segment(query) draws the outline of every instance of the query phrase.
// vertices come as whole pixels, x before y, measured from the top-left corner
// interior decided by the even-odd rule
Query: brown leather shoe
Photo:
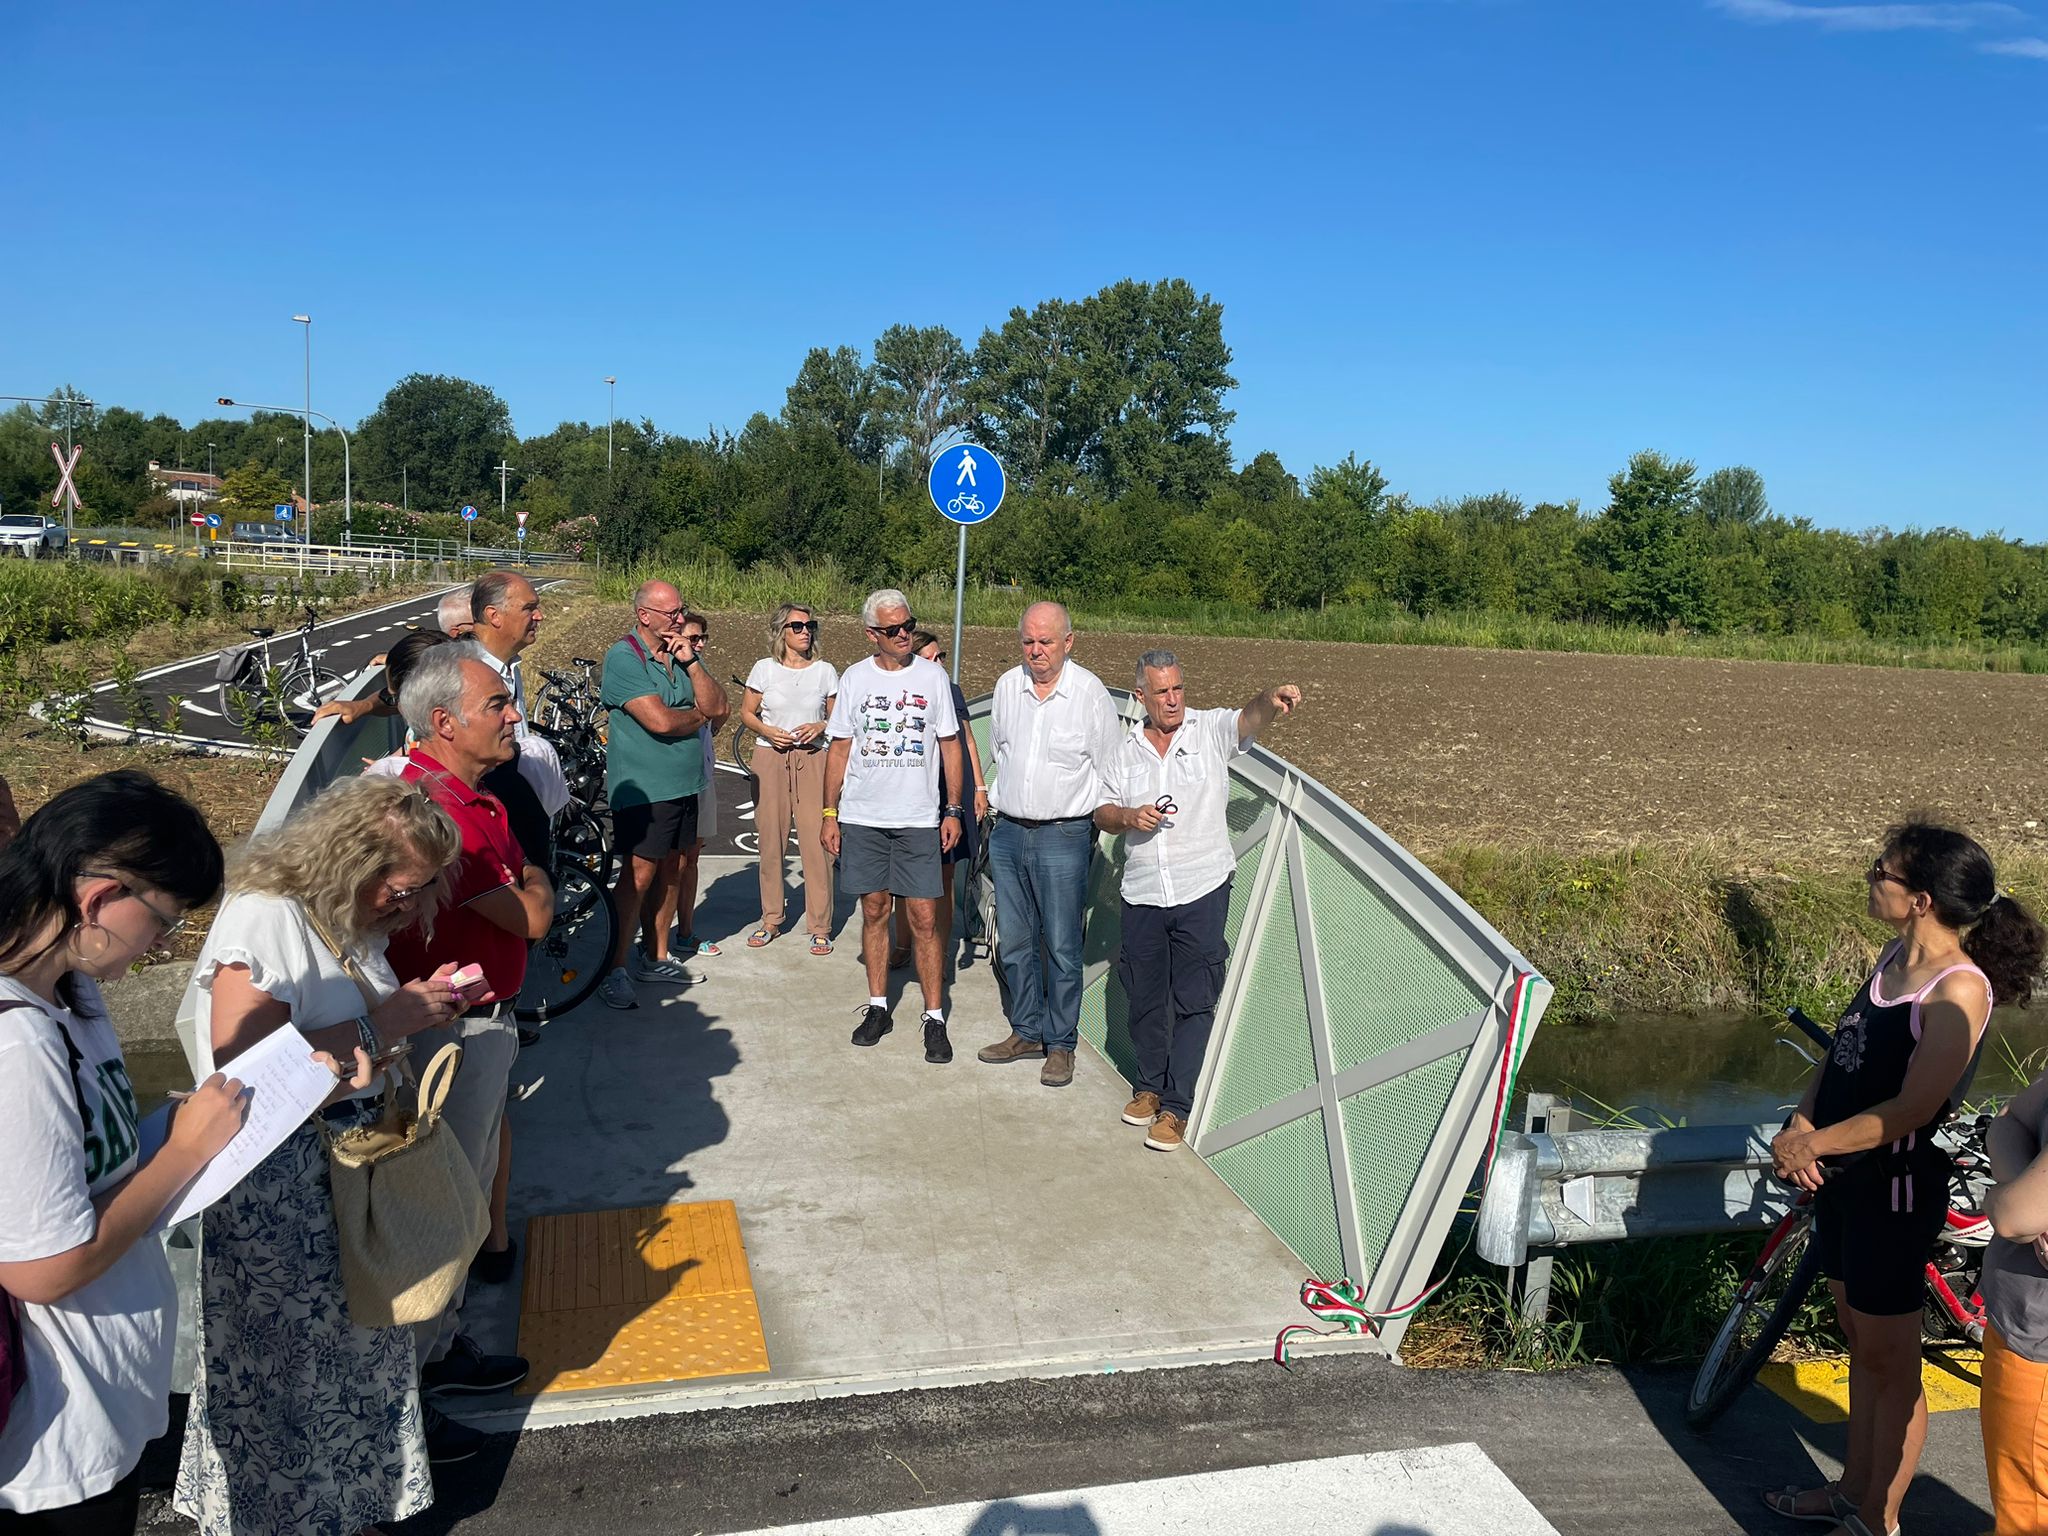
[[[977,1059],[985,1063],[999,1064],[1025,1059],[1033,1059],[1045,1056],[1045,1048],[1041,1042],[1027,1041],[1013,1032],[1004,1039],[977,1052]]]
[[[1046,1051],[1045,1064],[1041,1071],[1040,1080],[1043,1085],[1051,1087],[1067,1086],[1073,1081],[1074,1053],[1070,1050],[1054,1048]]]
[[[1186,1122],[1184,1118],[1170,1112],[1162,1112],[1153,1123],[1145,1139],[1144,1145],[1149,1149],[1165,1151],[1178,1150],[1183,1144]]]
[[[1124,1124],[1140,1127],[1149,1126],[1157,1116],[1160,1106],[1160,1097],[1157,1093],[1142,1091],[1137,1093],[1123,1111],[1122,1118]]]

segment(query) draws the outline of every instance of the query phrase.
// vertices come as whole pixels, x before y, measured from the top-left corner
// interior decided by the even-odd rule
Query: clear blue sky
[[[1298,473],[1356,450],[1417,498],[1490,490],[1603,504],[1605,477],[1638,447],[1761,470],[1777,510],[1840,526],[1953,524],[2048,539],[2048,4],[1808,4],[1798,0],[1361,0],[1315,8],[1233,3],[700,7],[503,4],[15,7],[8,11],[0,393],[36,393],[67,379],[98,399],[197,420],[217,393],[290,404],[302,393],[299,311],[314,314],[314,406],[354,422],[405,372],[458,373],[498,389],[525,434],[605,414],[604,374],[617,374],[619,414],[691,434],[774,410],[808,345],[870,342],[890,322],[945,323],[970,343],[1013,305],[1085,294],[1121,277],[1183,276],[1224,303],[1240,461],[1271,447]]]

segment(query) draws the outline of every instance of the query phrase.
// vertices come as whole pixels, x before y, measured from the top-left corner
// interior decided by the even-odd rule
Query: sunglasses
[[[812,620],[798,621],[792,620],[784,623],[783,628],[788,631],[807,631],[815,633],[820,629],[819,621]]]
[[[867,626],[871,632],[890,638],[895,638],[903,634],[914,631],[917,627],[917,622],[913,617],[899,623],[882,626],[873,625]]]
[[[685,633],[679,638],[688,643],[703,643],[708,642],[709,636],[708,630],[703,632]]]
[[[1903,888],[1910,889],[1905,878],[1884,868],[1880,859],[1874,863],[1866,873],[1866,882],[1873,884],[1887,882],[1894,883]]]
[[[434,888],[440,881],[441,876],[437,874],[420,885],[410,888],[387,887],[385,898],[386,903],[393,906],[403,905],[412,901]]]

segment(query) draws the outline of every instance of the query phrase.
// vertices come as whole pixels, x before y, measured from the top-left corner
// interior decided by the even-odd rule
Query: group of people
[[[132,1530],[143,1446],[165,1430],[176,1297],[155,1229],[181,1192],[235,1134],[248,1108],[237,1058],[289,1024],[334,1080],[328,1101],[202,1216],[199,1358],[173,1500],[209,1534],[370,1531],[428,1507],[434,1467],[475,1454],[482,1436],[440,1411],[450,1397],[516,1386],[527,1362],[486,1353],[464,1330],[462,1288],[440,1316],[408,1328],[360,1328],[349,1317],[327,1141],[374,1118],[393,1074],[453,1041],[464,1050],[444,1119],[494,1213],[471,1283],[509,1275],[507,1096],[528,947],[553,921],[547,827],[567,797],[551,747],[524,726],[520,658],[543,622],[538,595],[522,576],[497,572],[444,601],[440,627],[393,646],[380,693],[336,712],[397,711],[409,746],[328,789],[228,861],[196,808],[143,773],[125,769],[73,785],[22,820],[0,791],[0,1533]],[[1073,659],[1073,628],[1059,604],[1034,603],[1020,623],[1021,662],[997,681],[985,766],[936,638],[919,629],[902,592],[871,593],[860,616],[873,654],[837,672],[818,652],[815,610],[783,604],[737,708],[756,738],[761,914],[748,945],[772,944],[788,920],[785,845],[795,829],[811,954],[831,953],[833,886],[860,899],[866,1000],[851,1042],[872,1048],[893,1030],[887,973],[903,959],[916,967],[925,1059],[951,1060],[944,991],[953,872],[987,814],[1009,1032],[977,1053],[988,1064],[1035,1061],[1050,1088],[1073,1080],[1090,859],[1096,830],[1124,838],[1118,966],[1139,1073],[1122,1116],[1157,1151],[1182,1146],[1224,971],[1233,853],[1227,815],[1231,760],[1302,700],[1291,683],[1263,689],[1237,708],[1190,709],[1178,658],[1147,650],[1132,678],[1144,718],[1126,728],[1099,679]],[[1890,1536],[1926,1434],[1918,1367],[1921,1271],[1943,1219],[1950,1168],[1934,1134],[1968,1089],[1995,1000],[2027,1001],[2048,952],[2048,931],[1998,883],[1989,856],[1960,831],[1918,821],[1892,828],[1867,874],[1869,914],[1896,934],[1838,1025],[1831,1050],[1772,1148],[1777,1175],[1815,1195],[1817,1244],[1851,1354],[1847,1464],[1836,1482],[1766,1495],[1773,1511],[1861,1536]],[[621,850],[621,938],[603,1000],[630,1007],[634,981],[689,982],[681,957],[705,953],[691,922],[713,733],[734,707],[702,661],[710,626],[666,582],[635,593],[632,629],[607,653],[601,690],[611,721],[607,790]],[[2048,1125],[2048,1076],[2012,1099],[1992,1128],[1982,1428],[2000,1533],[2048,1527]],[[157,1124],[144,1121],[99,989],[223,891],[226,895],[197,963],[200,1085]]]

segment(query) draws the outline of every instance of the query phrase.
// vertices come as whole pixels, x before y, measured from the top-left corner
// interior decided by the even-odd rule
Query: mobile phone
[[[449,975],[447,979],[451,989],[461,993],[469,993],[484,987],[485,975],[480,965],[472,963],[464,966]]]

